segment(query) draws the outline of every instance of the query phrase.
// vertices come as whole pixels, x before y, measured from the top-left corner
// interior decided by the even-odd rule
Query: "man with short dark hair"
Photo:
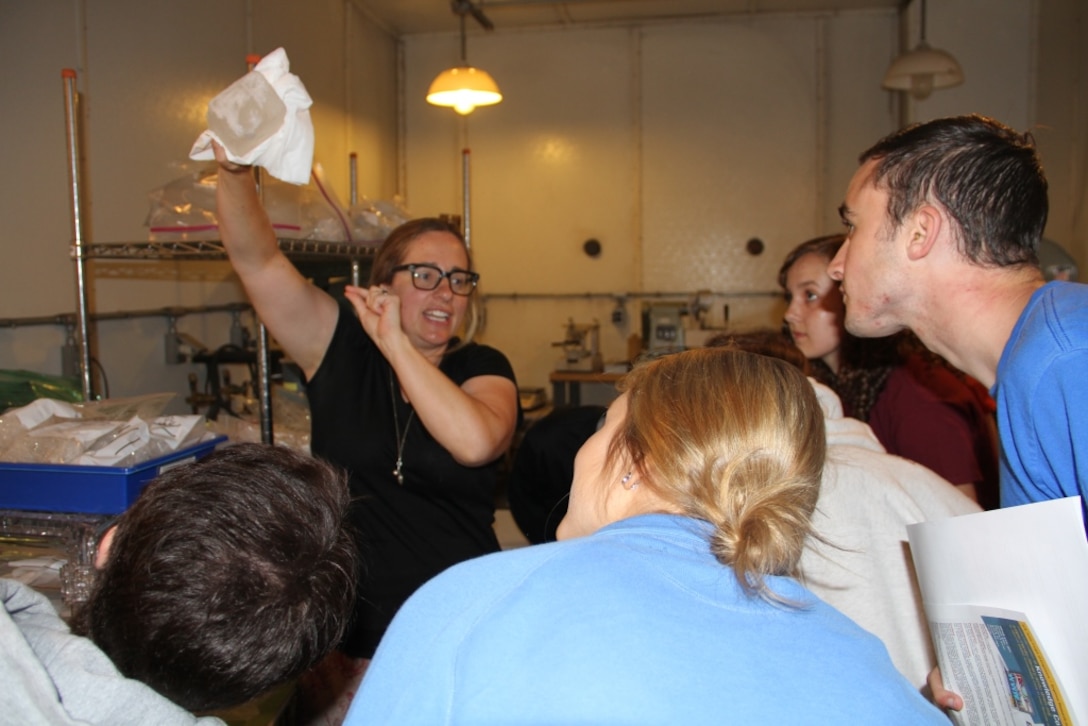
[[[1088,324],[1088,285],[1045,281],[1036,255],[1048,214],[1047,182],[1031,136],[1019,133],[991,119],[975,115],[941,119],[906,128],[883,139],[863,153],[840,210],[849,237],[827,270],[831,277],[842,282],[847,330],[858,336],[884,336],[909,327],[927,347],[990,388],[996,402],[1001,449],[1001,506],[1086,494],[1088,488]]]
[[[101,540],[98,564],[102,567],[87,603],[76,612],[74,629],[91,640],[71,634],[43,597],[14,581],[0,579],[0,598],[6,606],[0,617],[0,710],[13,723],[188,724],[205,721],[189,714],[237,705],[301,674],[335,646],[345,629],[354,597],[357,556],[346,518],[350,499],[343,473],[316,459],[283,448],[254,444],[225,446],[197,462],[171,469],[153,481]]]

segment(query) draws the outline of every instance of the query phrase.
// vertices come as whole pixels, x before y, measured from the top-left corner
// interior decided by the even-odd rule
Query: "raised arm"
[[[326,293],[308,282],[279,249],[272,225],[259,199],[252,169],[229,162],[217,144],[214,149],[219,165],[217,191],[217,212],[221,236],[230,261],[259,317],[272,335],[308,378],[317,370],[334,330],[338,313],[336,302]]]
[[[470,378],[459,386],[449,379],[436,364],[413,346],[400,324],[399,299],[377,287],[368,290],[349,286],[345,291],[367,333],[375,342],[396,373],[402,391],[408,398],[427,431],[463,466],[480,466],[495,460],[509,447],[517,423],[517,388],[512,380],[498,375],[483,375]]]

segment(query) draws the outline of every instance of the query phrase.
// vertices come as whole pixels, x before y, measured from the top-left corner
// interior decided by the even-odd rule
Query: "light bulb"
[[[431,104],[452,107],[459,115],[466,115],[474,111],[476,107],[495,104],[502,100],[502,96],[493,79],[484,71],[468,66],[461,66],[442,72],[432,83],[426,100]]]
[[[934,75],[930,73],[911,74],[911,94],[915,99],[922,100],[930,96],[934,87]]]

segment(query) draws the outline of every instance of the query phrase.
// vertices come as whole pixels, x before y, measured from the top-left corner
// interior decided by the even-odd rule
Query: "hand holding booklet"
[[[911,550],[945,687],[963,696],[965,709],[951,714],[956,723],[966,726],[1078,724],[1088,726],[1088,550],[1081,498],[1073,497],[940,520],[923,522],[908,526]]]

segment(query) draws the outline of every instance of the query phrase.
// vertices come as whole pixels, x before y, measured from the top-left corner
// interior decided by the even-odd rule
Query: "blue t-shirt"
[[[489,555],[456,565],[422,587],[401,609],[379,647],[344,724],[454,724],[646,724],[795,723],[818,724],[947,724],[948,720],[896,671],[882,642],[789,578],[769,578],[774,591],[802,605],[792,609],[745,595],[730,569],[717,562],[708,548],[708,524],[681,516],[656,514],[622,520],[586,537]]]
[[[1088,285],[1057,281],[1046,284],[1035,292],[1020,316],[1004,349],[996,371],[996,384],[991,391],[997,406],[997,420],[1001,446],[1001,503],[1003,507],[1079,495],[1083,498],[1088,490]]]

